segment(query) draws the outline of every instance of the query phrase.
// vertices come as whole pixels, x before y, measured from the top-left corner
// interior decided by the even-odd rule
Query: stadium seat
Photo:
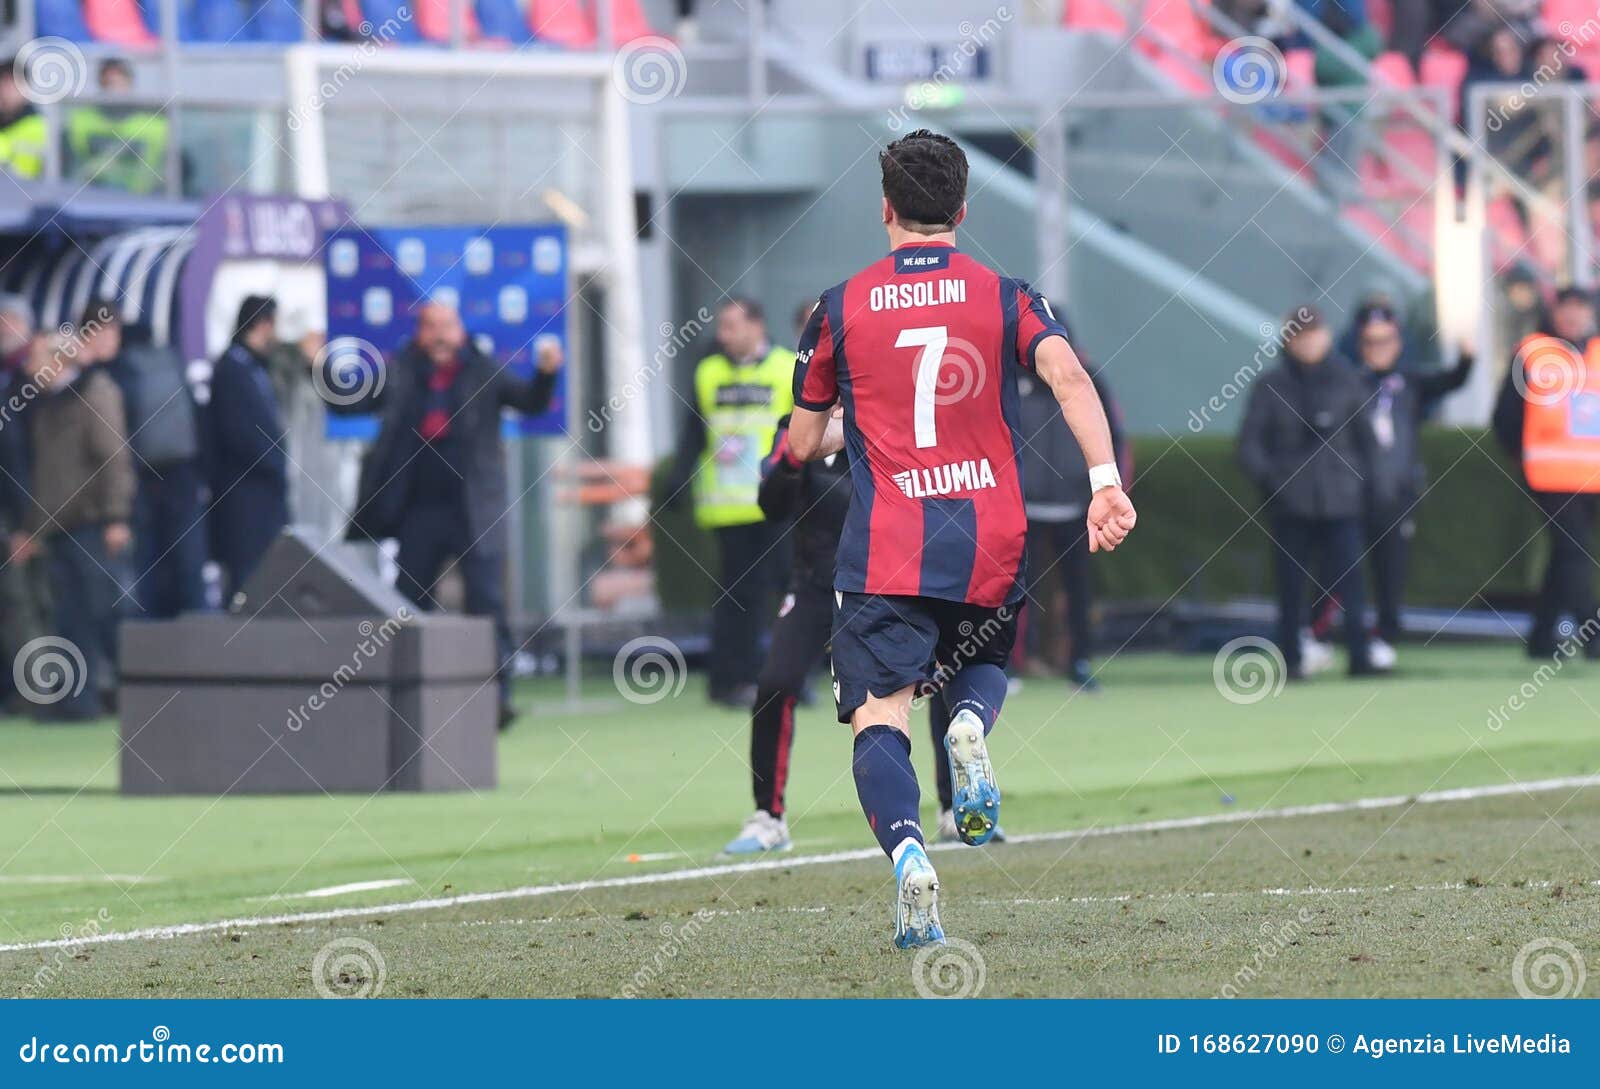
[[[477,0],[476,8],[477,20],[484,34],[518,44],[524,44],[532,39],[527,23],[516,0]]]
[[[613,44],[622,45],[643,37],[655,36],[656,33],[649,23],[637,0],[612,0],[612,30]]]
[[[414,0],[414,9],[418,26],[422,36],[427,41],[440,44],[449,44],[453,39],[451,0]],[[473,7],[469,5],[463,8],[463,30],[466,41],[473,42],[482,37],[482,30]]]
[[[135,0],[84,0],[84,21],[93,40],[125,47],[143,47],[157,44],[157,38],[144,23]]]
[[[317,28],[306,23],[302,16],[299,0],[253,0],[255,5],[247,18],[244,32],[240,37],[248,40],[275,43],[294,43],[318,36]]]
[[[1459,106],[1459,89],[1467,71],[1468,63],[1464,55],[1456,50],[1435,45],[1429,47],[1423,55],[1421,65],[1421,82],[1423,86],[1443,88],[1447,93],[1447,108],[1453,120]]]
[[[247,40],[246,22],[244,7],[238,0],[195,0],[188,22],[192,40],[203,42],[231,42]]]
[[[1126,30],[1126,21],[1122,11],[1108,0],[1067,0],[1063,14],[1063,24],[1074,29],[1089,30],[1109,30],[1120,34]]]
[[[365,20],[358,20],[357,25],[364,21],[369,24],[372,34],[398,44],[417,44],[423,40],[406,0],[361,0],[360,6]]]
[[[596,45],[597,37],[594,21],[586,8],[577,0],[530,0],[527,11],[527,24],[534,37],[552,44],[575,49],[591,49]]]
[[[92,37],[83,17],[83,12],[78,0],[37,0],[36,15],[36,30],[41,37],[59,37],[74,41],[90,41]]]
[[[1284,54],[1286,69],[1286,86],[1292,90],[1311,90],[1316,88],[1315,69],[1315,54],[1312,49],[1288,49]]]
[[[1404,55],[1394,52],[1386,52],[1377,56],[1372,62],[1373,73],[1375,77],[1391,86],[1399,88],[1410,88],[1416,84],[1415,74],[1408,59]]]

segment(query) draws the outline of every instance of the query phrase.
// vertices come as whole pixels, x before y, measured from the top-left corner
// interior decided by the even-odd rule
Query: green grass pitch
[[[1028,842],[936,851],[946,932],[962,941],[943,961],[898,953],[889,946],[889,871],[863,826],[849,775],[849,735],[822,706],[800,712],[789,795],[795,852],[761,868],[729,866],[716,855],[749,810],[746,718],[704,703],[697,677],[676,697],[645,707],[627,703],[598,678],[587,694],[611,705],[568,714],[554,685],[526,685],[521,697],[537,709],[501,741],[501,787],[479,794],[124,799],[117,795],[114,727],[50,727],[0,720],[0,980],[0,995],[311,996],[324,992],[416,996],[912,995],[961,988],[986,995],[1507,995],[1568,980],[1600,994],[1600,786],[1355,808],[1341,803],[1600,773],[1600,690],[1593,667],[1576,660],[1545,676],[1511,647],[1402,647],[1402,676],[1364,683],[1325,677],[1244,706],[1222,698],[1207,656],[1123,655],[1105,666],[1102,696],[1069,696],[1065,686],[1032,680],[1009,702],[992,742],[1008,831]],[[913,740],[931,826],[932,752],[922,731]],[[1251,810],[1326,806],[1308,814],[1239,820]],[[85,935],[158,929],[134,941],[87,942]],[[1528,973],[1552,949],[1569,974]],[[1203,817],[1188,827],[1129,830],[1124,825]]]

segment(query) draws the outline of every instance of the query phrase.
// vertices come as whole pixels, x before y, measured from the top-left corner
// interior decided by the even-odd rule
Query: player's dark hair
[[[765,314],[764,309],[758,301],[748,296],[731,296],[720,305],[719,309],[725,309],[735,307],[741,310],[747,319],[760,322],[765,322]]]
[[[879,155],[883,193],[904,228],[918,233],[933,234],[952,229],[965,200],[968,180],[968,162],[962,150],[953,140],[925,129],[919,129],[889,144]]]
[[[1579,288],[1570,286],[1561,289],[1556,293],[1554,301],[1557,307],[1574,302],[1593,307],[1596,303],[1590,294]]]

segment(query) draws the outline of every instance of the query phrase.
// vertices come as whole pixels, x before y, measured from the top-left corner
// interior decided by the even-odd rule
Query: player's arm
[[[1137,521],[1133,505],[1122,488],[1110,426],[1094,383],[1063,335],[1047,335],[1032,348],[1035,373],[1049,386],[1089,465],[1093,493],[1087,519],[1090,551],[1111,551],[1124,540]]]
[[[842,423],[833,418],[833,410],[838,400],[838,388],[834,355],[834,338],[828,317],[828,293],[824,293],[808,320],[798,345],[793,390],[794,407],[789,426],[789,448],[794,458],[801,462],[818,459],[839,451],[844,445]]]

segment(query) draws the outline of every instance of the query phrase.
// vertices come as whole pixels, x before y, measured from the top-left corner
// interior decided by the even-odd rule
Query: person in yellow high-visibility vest
[[[779,528],[766,522],[757,501],[763,458],[771,448],[779,419],[791,411],[795,353],[770,343],[762,307],[750,298],[731,298],[718,309],[716,328],[719,350],[699,361],[695,372],[693,398],[678,445],[673,478],[669,484],[669,503],[691,486],[697,523],[715,536],[719,548],[718,591],[711,618],[710,697],[715,701],[747,709],[753,701],[761,659],[761,640],[769,614],[766,599],[776,587]]]
[[[0,63],[0,171],[25,179],[37,179],[43,175],[49,137],[46,119],[37,112],[26,96],[12,62],[4,61]]]
[[[135,193],[152,193],[164,183],[169,129],[167,120],[161,113],[131,105],[114,103],[101,106],[85,106],[71,110],[66,117],[66,147],[71,178]],[[108,96],[125,96],[133,92],[133,72],[126,61],[113,57],[102,62],[98,72],[99,89]]]

